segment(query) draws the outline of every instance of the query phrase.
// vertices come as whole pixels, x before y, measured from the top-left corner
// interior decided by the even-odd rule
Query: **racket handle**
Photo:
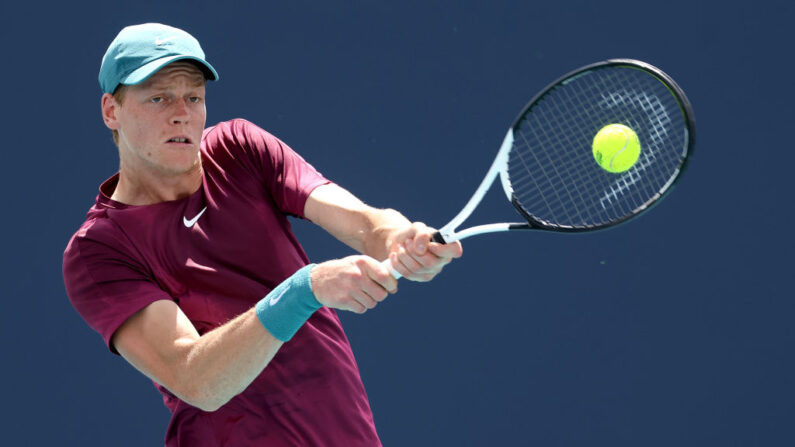
[[[381,263],[381,264],[389,270],[393,277],[397,280],[402,279],[402,274],[395,270],[391,262],[388,258]],[[431,240],[438,243],[443,244],[447,243],[438,230],[432,236]]]
[[[386,260],[381,263],[382,265],[388,269],[393,277],[397,280],[401,279],[403,275],[396,270],[395,270],[391,263],[390,259],[387,258]]]

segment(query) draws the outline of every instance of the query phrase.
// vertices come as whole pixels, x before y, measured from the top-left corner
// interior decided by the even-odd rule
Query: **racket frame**
[[[454,218],[434,234],[433,239],[441,243],[447,243],[463,239],[474,235],[506,231],[513,229],[529,229],[530,225],[526,223],[496,223],[473,226],[459,232],[454,231],[459,226],[469,217],[491,187],[497,175],[499,175],[504,192],[509,201],[513,201],[513,192],[507,172],[508,160],[514,141],[513,126],[507,132],[499,151],[487,173],[467,203]]]
[[[583,66],[568,73],[550,83],[528,102],[520,112],[509,129],[497,155],[483,180],[465,206],[453,219],[434,234],[433,240],[440,243],[447,243],[481,234],[496,232],[533,229],[560,232],[584,232],[605,229],[625,222],[643,213],[659,202],[679,179],[687,166],[695,144],[695,124],[692,107],[684,92],[672,78],[653,65],[633,59],[611,59]],[[683,155],[680,165],[674,172],[668,182],[653,196],[633,213],[600,225],[575,227],[549,223],[538,219],[524,210],[514,195],[508,172],[508,162],[514,139],[514,131],[531,108],[553,89],[589,72],[607,66],[625,66],[645,71],[654,76],[668,88],[677,100],[686,125],[684,130],[687,150]],[[471,214],[490,188],[499,173],[506,197],[527,222],[497,223],[473,226],[460,231],[455,231]]]

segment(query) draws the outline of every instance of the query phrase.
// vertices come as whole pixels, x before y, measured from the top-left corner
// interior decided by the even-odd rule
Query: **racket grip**
[[[403,275],[396,270],[395,270],[391,262],[388,258],[381,263],[381,264],[388,269],[393,277],[397,280],[401,279]]]
[[[395,270],[389,258],[380,263],[389,270],[393,277],[397,280],[402,279],[402,274]],[[431,241],[436,242],[442,244],[446,244],[447,242],[443,237],[439,231],[435,231],[431,237]]]

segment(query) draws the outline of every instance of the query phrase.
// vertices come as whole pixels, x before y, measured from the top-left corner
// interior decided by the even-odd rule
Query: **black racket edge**
[[[508,223],[509,227],[509,231],[518,230],[526,230],[539,229],[532,226],[528,223],[522,222],[516,222],[512,223]],[[431,237],[431,241],[443,244],[449,243],[443,237],[439,231],[435,231]]]
[[[442,236],[440,232],[439,231],[435,231],[432,236],[431,239],[432,242],[436,242],[442,244],[446,244],[447,242]]]
[[[514,121],[510,128],[516,130],[526,113],[542,98],[551,90],[565,81],[574,78],[583,73],[608,66],[626,66],[642,70],[650,73],[660,80],[674,95],[677,99],[684,117],[688,132],[688,150],[679,167],[679,171],[673,182],[664,192],[649,202],[647,206],[635,213],[601,225],[575,227],[552,224],[538,219],[526,212],[513,194],[511,202],[514,207],[527,221],[527,225],[521,224],[511,224],[510,230],[543,230],[570,233],[576,233],[587,232],[610,228],[627,221],[644,213],[655,206],[665,196],[671,191],[682,176],[687,167],[695,145],[695,120],[692,106],[683,90],[672,78],[660,69],[648,63],[633,59],[609,59],[578,68],[562,76],[550,83],[526,104]],[[443,240],[440,235],[439,239]]]

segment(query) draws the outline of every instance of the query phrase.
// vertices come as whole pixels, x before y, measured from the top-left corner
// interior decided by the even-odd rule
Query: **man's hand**
[[[463,254],[460,242],[445,244],[430,242],[434,230],[421,223],[412,223],[404,216],[395,210],[373,208],[363,203],[349,192],[335,184],[327,184],[317,188],[310,194],[305,206],[305,216],[348,245],[358,251],[379,260],[389,257],[394,268],[406,278],[415,281],[429,281],[438,274],[447,263]],[[364,299],[365,304],[373,304]]]
[[[397,289],[397,282],[391,275],[389,271],[376,260],[368,256],[356,255],[337,260],[333,260],[318,264],[313,268],[310,274],[313,292],[317,300],[325,306],[338,309],[352,311],[360,314],[373,308],[387,297],[389,293],[395,293]]]
[[[430,281],[454,258],[460,257],[464,251],[459,241],[447,244],[442,244],[431,241],[434,230],[422,223],[417,222],[397,232],[392,239],[389,258],[394,269],[408,279],[416,281]]]

